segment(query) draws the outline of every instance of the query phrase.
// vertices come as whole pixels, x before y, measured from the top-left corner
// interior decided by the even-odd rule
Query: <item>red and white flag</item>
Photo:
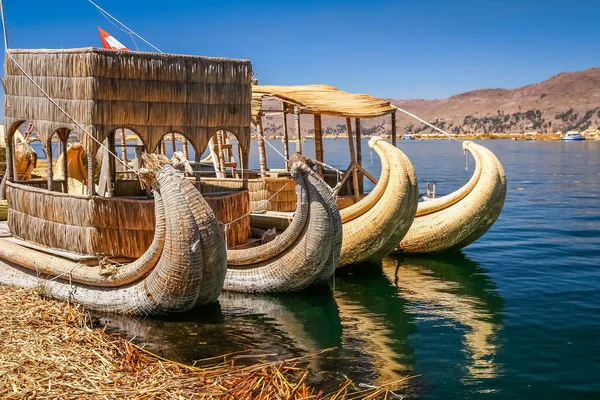
[[[120,42],[111,35],[105,31],[98,27],[98,29],[103,46],[106,49],[125,51],[131,51],[127,48]]]

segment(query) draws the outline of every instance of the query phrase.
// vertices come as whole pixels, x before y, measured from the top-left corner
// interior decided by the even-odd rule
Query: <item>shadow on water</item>
[[[340,346],[341,342],[341,325],[337,307],[329,288],[324,286],[297,293],[282,295],[254,295],[224,292],[216,304],[207,307],[197,308],[185,313],[143,319],[125,316],[97,314],[99,325],[105,326],[109,332],[121,334],[149,350],[167,358],[186,363],[236,352],[236,363],[249,363],[261,356],[267,355],[267,359],[285,359],[317,352],[323,349]]]

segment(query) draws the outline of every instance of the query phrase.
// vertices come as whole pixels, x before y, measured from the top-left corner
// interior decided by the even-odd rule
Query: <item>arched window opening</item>
[[[243,164],[243,158],[241,154],[238,141],[234,133],[222,130],[215,133],[210,139],[207,147],[199,160],[200,165],[196,166],[196,170],[199,171],[201,176],[215,176],[218,178],[242,178],[242,173],[246,168]]]
[[[56,130],[49,139],[46,149],[47,159],[47,171],[48,189],[76,195],[87,195],[87,157],[79,138],[74,132],[67,128],[61,128]]]
[[[175,152],[182,152],[187,160],[194,160],[196,153],[195,149],[185,136],[179,133],[167,133],[160,142],[157,152],[164,155],[169,158],[171,158]]]
[[[35,125],[33,121],[24,121],[17,129],[13,135],[14,163],[15,179],[19,181],[39,180],[45,177],[45,171],[46,163],[37,161],[46,160],[46,155]]]

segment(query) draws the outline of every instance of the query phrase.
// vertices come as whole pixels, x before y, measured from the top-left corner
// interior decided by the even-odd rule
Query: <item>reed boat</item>
[[[463,145],[464,150],[470,152],[475,161],[475,168],[472,177],[463,187],[448,195],[419,203],[414,221],[408,232],[395,251],[399,253],[413,254],[436,253],[463,248],[476,240],[489,230],[500,215],[505,200],[507,188],[504,170],[499,160],[488,148],[467,140]]]
[[[252,111],[257,132],[260,170],[249,172],[254,175],[248,182],[252,209],[251,220],[254,226],[263,229],[275,228],[280,231],[287,228],[297,207],[297,196],[291,189],[294,183],[287,165],[285,169],[268,169],[263,131],[263,115],[283,114],[283,125],[284,159],[290,159],[287,114],[293,114],[296,133],[296,154],[302,154],[302,143],[300,129],[300,117],[312,113],[314,118],[316,160],[311,160],[315,165],[316,173],[335,190],[337,205],[340,210],[342,225],[342,247],[338,266],[379,261],[393,250],[404,236],[413,221],[418,201],[417,181],[412,164],[400,150],[377,137],[370,140],[369,145],[381,159],[382,171],[380,179],[376,180],[362,166],[362,146],[359,119],[377,117],[391,114],[394,122],[395,108],[387,102],[368,95],[351,94],[326,85],[288,86],[269,86],[253,85]],[[342,177],[323,163],[323,134],[321,124],[321,115],[346,117],[351,162]],[[215,168],[214,176],[202,176],[201,181],[206,184],[231,188],[241,186],[241,180],[223,173],[226,167],[223,162]],[[363,187],[364,176],[376,185],[371,193],[365,195]],[[274,109],[268,108],[266,101],[278,100],[282,108]],[[229,158],[216,153],[210,160],[225,160]],[[394,123],[392,130],[392,142],[396,140]],[[355,119],[354,135],[351,118]],[[224,138],[219,138],[218,143],[225,143]]]
[[[221,223],[236,219],[232,226],[240,227],[250,218],[230,212],[248,200],[247,190],[218,196],[203,195],[191,181],[156,154],[127,161],[116,153],[115,134],[125,128],[137,135],[145,153],[158,152],[163,136],[179,131],[199,152],[203,151],[216,128],[237,132],[241,149],[250,147],[250,102],[252,69],[249,61],[151,53],[138,53],[91,48],[51,50],[7,50],[5,67],[7,144],[6,195],[8,202],[8,222],[0,239],[0,282],[25,287],[39,287],[40,291],[50,296],[80,303],[92,309],[128,314],[153,314],[183,311],[216,301],[222,289],[226,272],[226,245]],[[43,179],[20,180],[14,173],[17,160],[13,138],[16,131],[26,120],[34,122],[48,158],[47,176]],[[61,139],[64,157],[58,160],[60,167],[53,162],[52,141],[55,134]],[[80,139],[80,146],[66,144],[74,134]],[[82,176],[83,150],[86,154],[85,182]],[[104,154],[100,169],[96,159],[100,149]],[[69,184],[73,180],[79,181],[75,187]],[[86,186],[84,193],[73,194]]]
[[[244,249],[228,249],[227,254],[227,274],[225,280],[224,289],[238,292],[261,293],[300,290],[312,284],[324,283],[331,279],[338,264],[342,245],[342,224],[333,193],[327,184],[303,162],[298,161],[292,164],[290,172],[295,181],[297,198],[297,208],[289,226],[271,241],[255,247]]]

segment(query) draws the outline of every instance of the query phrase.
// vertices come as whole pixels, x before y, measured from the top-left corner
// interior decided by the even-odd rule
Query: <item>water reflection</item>
[[[236,352],[236,357],[240,363],[253,361],[253,357],[267,355],[271,359],[285,359],[319,351],[326,348],[336,347],[341,344],[341,324],[337,306],[328,287],[323,287],[299,293],[274,296],[266,296],[231,293],[224,293],[216,305],[195,309],[185,313],[145,319],[114,315],[97,315],[99,323],[104,326],[111,332],[119,333],[162,356],[181,362],[191,363],[198,360]]]
[[[397,289],[402,298],[408,302],[408,312],[417,317],[419,321],[438,321],[444,324],[450,324],[462,334],[462,340],[467,357],[466,376],[462,380],[477,382],[498,376],[499,368],[495,361],[499,348],[498,334],[502,328],[502,316],[503,302],[497,293],[494,284],[480,267],[461,253],[459,253],[440,259],[412,258],[386,258],[383,263],[383,272]]]

